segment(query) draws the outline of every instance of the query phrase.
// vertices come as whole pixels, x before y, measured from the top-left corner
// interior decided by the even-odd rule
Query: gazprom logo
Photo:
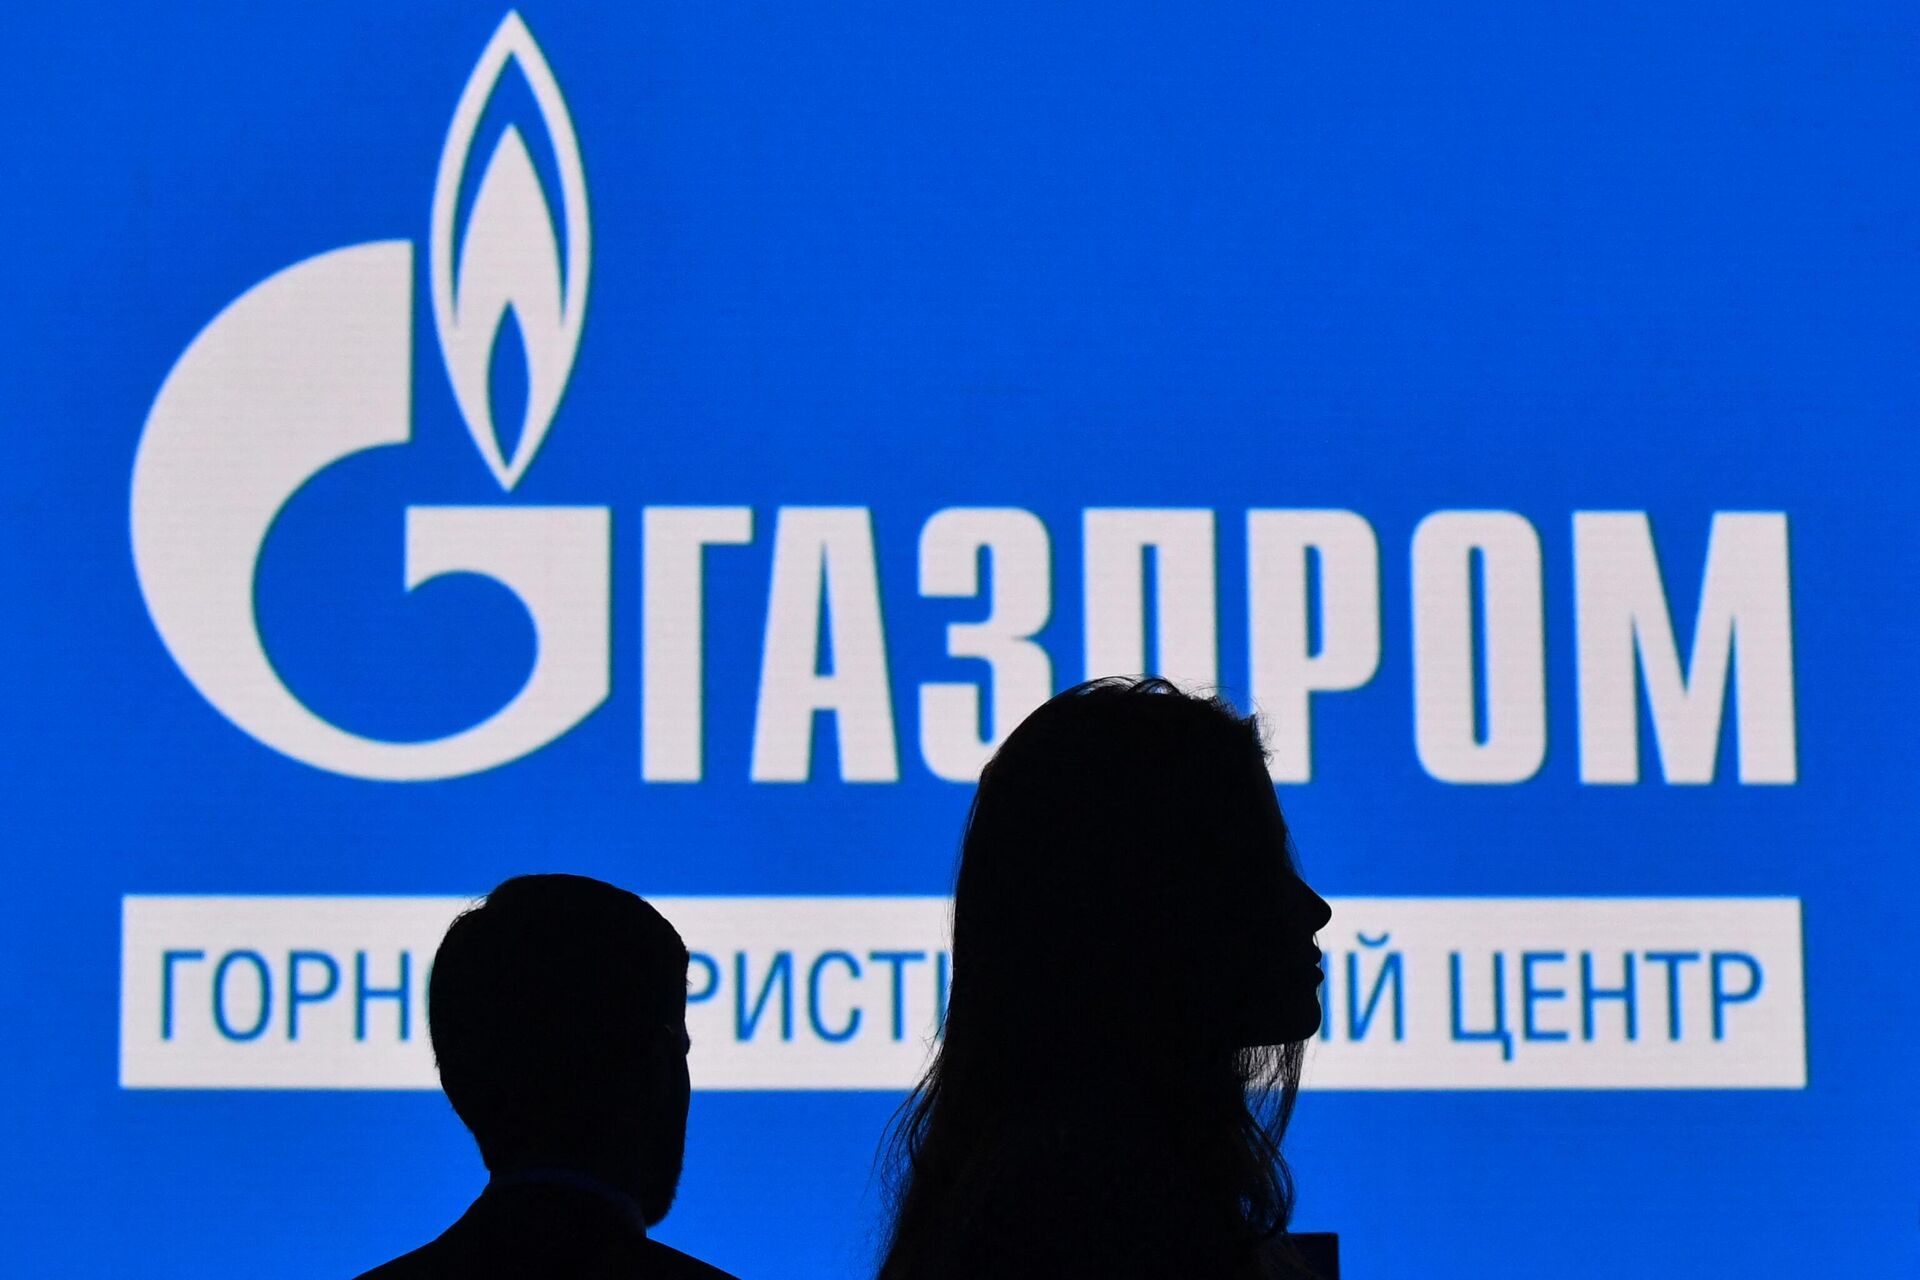
[[[703,692],[706,552],[771,543],[752,723],[722,722],[728,735],[750,734],[748,779],[762,784],[812,781],[817,732],[834,734],[842,782],[891,783],[903,777],[900,704],[929,775],[967,785],[1015,724],[1070,678],[1056,601],[1076,596],[1084,675],[1156,670],[1192,687],[1233,689],[1262,712],[1273,781],[1302,784],[1314,778],[1314,718],[1347,716],[1342,697],[1375,681],[1396,624],[1410,652],[1403,706],[1419,767],[1447,785],[1514,786],[1536,778],[1549,751],[1547,616],[1558,609],[1572,638],[1571,715],[1582,783],[1616,785],[1642,781],[1642,695],[1666,783],[1714,782],[1725,720],[1734,718],[1740,784],[1793,784],[1798,773],[1788,521],[1785,511],[1712,512],[1691,629],[1673,613],[1648,511],[1571,511],[1570,568],[1551,595],[1540,527],[1517,509],[1436,509],[1410,530],[1402,587],[1384,574],[1380,532],[1361,510],[1253,505],[1246,508],[1085,506],[1065,525],[1012,505],[950,506],[924,513],[914,547],[881,543],[870,506],[643,506],[640,515],[639,703],[641,781],[700,782],[708,715]],[[415,245],[405,240],[350,245],[296,263],[245,292],[200,333],[171,370],[147,419],[132,477],[132,540],[138,581],[161,639],[198,692],[243,732],[298,762],[365,780],[433,780],[472,774],[517,760],[565,735],[610,697],[611,509],[521,505],[510,500],[555,425],[585,324],[592,232],[579,146],[560,86],[523,21],[509,13],[483,51],[455,107],[434,183],[425,278],[430,308],[416,307]],[[262,641],[253,598],[261,554],[277,516],[319,474],[364,451],[409,444],[414,422],[411,324],[430,309],[454,404],[503,500],[490,505],[405,507],[404,587],[450,574],[482,574],[516,594],[534,623],[536,657],[521,689],[480,722],[429,742],[362,737],[315,713],[279,675]],[[896,686],[897,641],[964,606],[977,620],[946,622],[944,655],[912,694]],[[508,422],[492,394],[516,341],[525,355],[525,392]],[[882,599],[882,555],[917,568],[917,600]],[[491,129],[503,82],[544,137]],[[1223,579],[1220,543],[1243,538],[1239,584]],[[1278,473],[1258,481],[1277,500],[1287,491]]]
[[[246,291],[207,325],[175,363],[148,415],[134,466],[130,519],[136,575],[153,621],[175,662],[206,700],[249,735],[299,762],[368,780],[432,780],[478,772],[522,757],[566,733],[603,702],[609,691],[610,512],[605,507],[409,506],[405,512],[404,585],[409,590],[442,575],[468,573],[494,578],[520,598],[536,629],[536,661],[519,693],[480,723],[430,742],[383,741],[347,731],[316,714],[281,679],[263,645],[254,609],[254,581],[264,543],[278,513],[316,474],[362,451],[408,444],[412,433],[414,244],[397,239],[344,246],[295,263]],[[510,12],[483,51],[457,103],[434,186],[428,255],[432,313],[453,396],[484,465],[508,494],[533,464],[563,398],[584,323],[591,245],[587,193],[578,142],[558,83],[523,20]],[[558,217],[517,127],[504,130],[472,185],[466,179],[484,110],[510,72],[529,86],[558,171]],[[499,424],[489,394],[490,366],[510,318],[524,346],[528,379],[523,422]]]

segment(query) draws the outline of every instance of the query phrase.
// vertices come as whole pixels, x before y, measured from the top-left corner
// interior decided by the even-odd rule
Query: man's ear
[[[653,1026],[646,1031],[642,1047],[644,1067],[648,1077],[671,1087],[667,1091],[675,1093],[680,1091],[680,1081],[685,1079],[686,1059],[691,1047],[690,1037],[683,1022]]]
[[[685,1058],[691,1047],[691,1040],[684,1020],[676,1023],[665,1023],[649,1028],[644,1044],[644,1052],[649,1059]]]

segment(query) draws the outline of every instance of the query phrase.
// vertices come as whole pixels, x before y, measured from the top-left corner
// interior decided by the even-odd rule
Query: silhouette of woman
[[[1285,1236],[1294,1190],[1279,1148],[1298,1085],[1302,1043],[1319,1029],[1317,932],[1330,909],[1298,876],[1255,722],[1218,700],[1192,696],[1159,679],[1108,678],[1083,684],[1046,702],[1012,733],[983,773],[966,827],[954,904],[953,983],[942,1047],[891,1130],[892,1223],[880,1280],[1094,1276],[1207,1278],[1305,1275]]]

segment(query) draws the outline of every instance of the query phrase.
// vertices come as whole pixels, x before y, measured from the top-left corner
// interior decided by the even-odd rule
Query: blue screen
[[[4,1249],[18,1275],[349,1276],[426,1241],[462,1212],[486,1174],[432,1076],[421,987],[436,936],[459,903],[522,871],[574,870],[657,898],[693,948],[694,1098],[680,1199],[657,1236],[744,1277],[870,1274],[883,1221],[875,1153],[935,1028],[951,969],[941,930],[973,775],[1026,709],[1089,675],[1156,670],[1261,711],[1305,876],[1332,902],[1324,1024],[1288,1141],[1301,1230],[1335,1231],[1356,1277],[1913,1275],[1920,1132],[1906,1078],[1920,1016],[1902,945],[1914,928],[1912,685],[1899,664],[1913,626],[1916,305],[1913,10],[1895,3],[1528,5],[702,5],[222,4],[10,11],[3,319],[6,869]]]

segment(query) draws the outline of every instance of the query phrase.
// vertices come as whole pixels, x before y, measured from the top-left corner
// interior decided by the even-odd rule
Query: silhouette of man
[[[539,1277],[543,1280],[731,1280],[725,1273],[648,1238],[647,1229],[667,1215],[681,1172],[690,1091],[685,1020],[687,950],[674,928],[640,897],[599,881],[567,874],[511,878],[454,922],[436,954],[429,985],[428,1014],[432,1042],[446,1095],[476,1141],[491,1178],[482,1196],[439,1239],[370,1272],[362,1280],[466,1280],[470,1277]]]

